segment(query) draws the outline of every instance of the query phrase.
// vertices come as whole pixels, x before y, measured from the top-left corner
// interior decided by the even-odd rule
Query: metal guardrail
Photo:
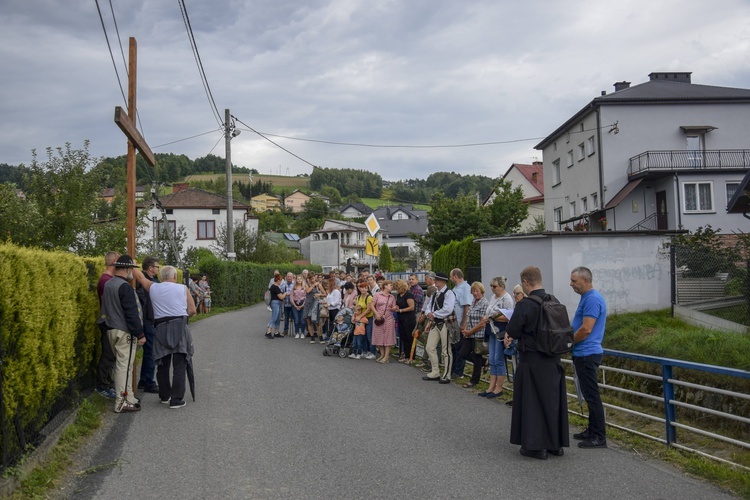
[[[664,417],[660,417],[609,403],[604,403],[605,407],[665,424],[665,439],[607,421],[607,425],[677,448],[691,452],[750,471],[750,467],[677,443],[677,428],[750,450],[750,443],[681,423],[677,421],[677,408],[684,408],[714,416],[744,423],[750,425],[750,418],[675,400],[675,386],[690,388],[730,397],[750,400],[750,394],[746,394],[684,381],[674,377],[674,368],[678,368],[750,380],[750,372],[741,370],[678,360],[605,349],[604,355],[661,365],[661,376],[625,369],[601,365],[602,381],[598,386],[602,389],[627,394],[663,404]],[[662,394],[658,396],[607,384],[606,379],[606,372],[619,373],[650,380],[662,382]],[[568,393],[568,397],[577,400],[577,394]],[[588,416],[573,410],[568,411],[584,417]],[[564,363],[573,363],[568,359],[563,359]],[[572,382],[574,377],[565,377]]]

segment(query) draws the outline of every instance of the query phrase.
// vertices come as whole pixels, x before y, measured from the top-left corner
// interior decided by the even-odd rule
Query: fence
[[[627,368],[601,364],[602,379],[599,386],[602,391],[605,409],[610,409],[663,425],[663,433],[657,436],[645,432],[643,427],[637,429],[607,421],[608,425],[670,446],[702,455],[750,471],[750,467],[712,453],[697,448],[689,434],[727,443],[744,450],[750,450],[750,419],[746,416],[750,407],[750,372],[746,371],[683,361],[611,350],[604,350],[605,361],[614,359],[625,360],[629,364]],[[698,379],[705,375],[726,387],[740,386],[744,392],[691,382],[687,378]],[[568,394],[569,399],[580,402],[578,395],[574,392]],[[714,432],[722,428],[735,437]],[[606,402],[608,393],[617,395],[609,400],[620,403]],[[655,406],[661,409],[660,413],[646,411]],[[699,427],[699,422],[710,425],[712,430]],[[632,408],[623,405],[628,401],[636,401]],[[575,415],[588,416],[574,410],[568,410]],[[678,419],[678,412],[684,413],[684,419]],[[720,396],[720,403],[718,398],[708,397],[708,394]],[[567,381],[573,382],[573,376],[566,376]],[[572,360],[562,360],[572,367]],[[702,405],[697,404],[699,399],[708,404]],[[676,375],[676,369],[681,371],[682,375]],[[701,392],[701,399],[695,396]],[[681,432],[678,441],[678,428]]]
[[[690,322],[718,329],[747,332],[750,325],[750,259],[743,258],[739,240],[735,246],[731,245],[710,247],[700,246],[671,245],[670,250],[672,274],[672,304],[679,307],[675,308],[675,314]]]

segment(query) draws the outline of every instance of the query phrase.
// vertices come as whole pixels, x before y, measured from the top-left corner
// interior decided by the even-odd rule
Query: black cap
[[[449,281],[449,278],[445,273],[441,272],[436,272],[434,278],[436,280],[441,280],[446,282]]]
[[[132,258],[128,255],[121,255],[118,259],[114,264],[114,268],[132,268],[137,267]]]

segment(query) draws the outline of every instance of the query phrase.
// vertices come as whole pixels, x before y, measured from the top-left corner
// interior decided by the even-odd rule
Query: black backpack
[[[543,298],[529,294],[528,298],[533,300],[541,306],[539,318],[536,331],[535,346],[537,351],[552,356],[557,356],[572,351],[573,345],[574,332],[570,323],[566,307],[558,301],[554,295],[548,294]]]

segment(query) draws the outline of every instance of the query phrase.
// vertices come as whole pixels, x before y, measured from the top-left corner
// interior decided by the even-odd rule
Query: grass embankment
[[[429,210],[430,209],[429,205],[408,203],[404,202],[398,202],[386,199],[362,198],[362,203],[363,203],[373,209],[376,209],[382,206],[396,206],[400,205],[409,206],[416,210]]]

